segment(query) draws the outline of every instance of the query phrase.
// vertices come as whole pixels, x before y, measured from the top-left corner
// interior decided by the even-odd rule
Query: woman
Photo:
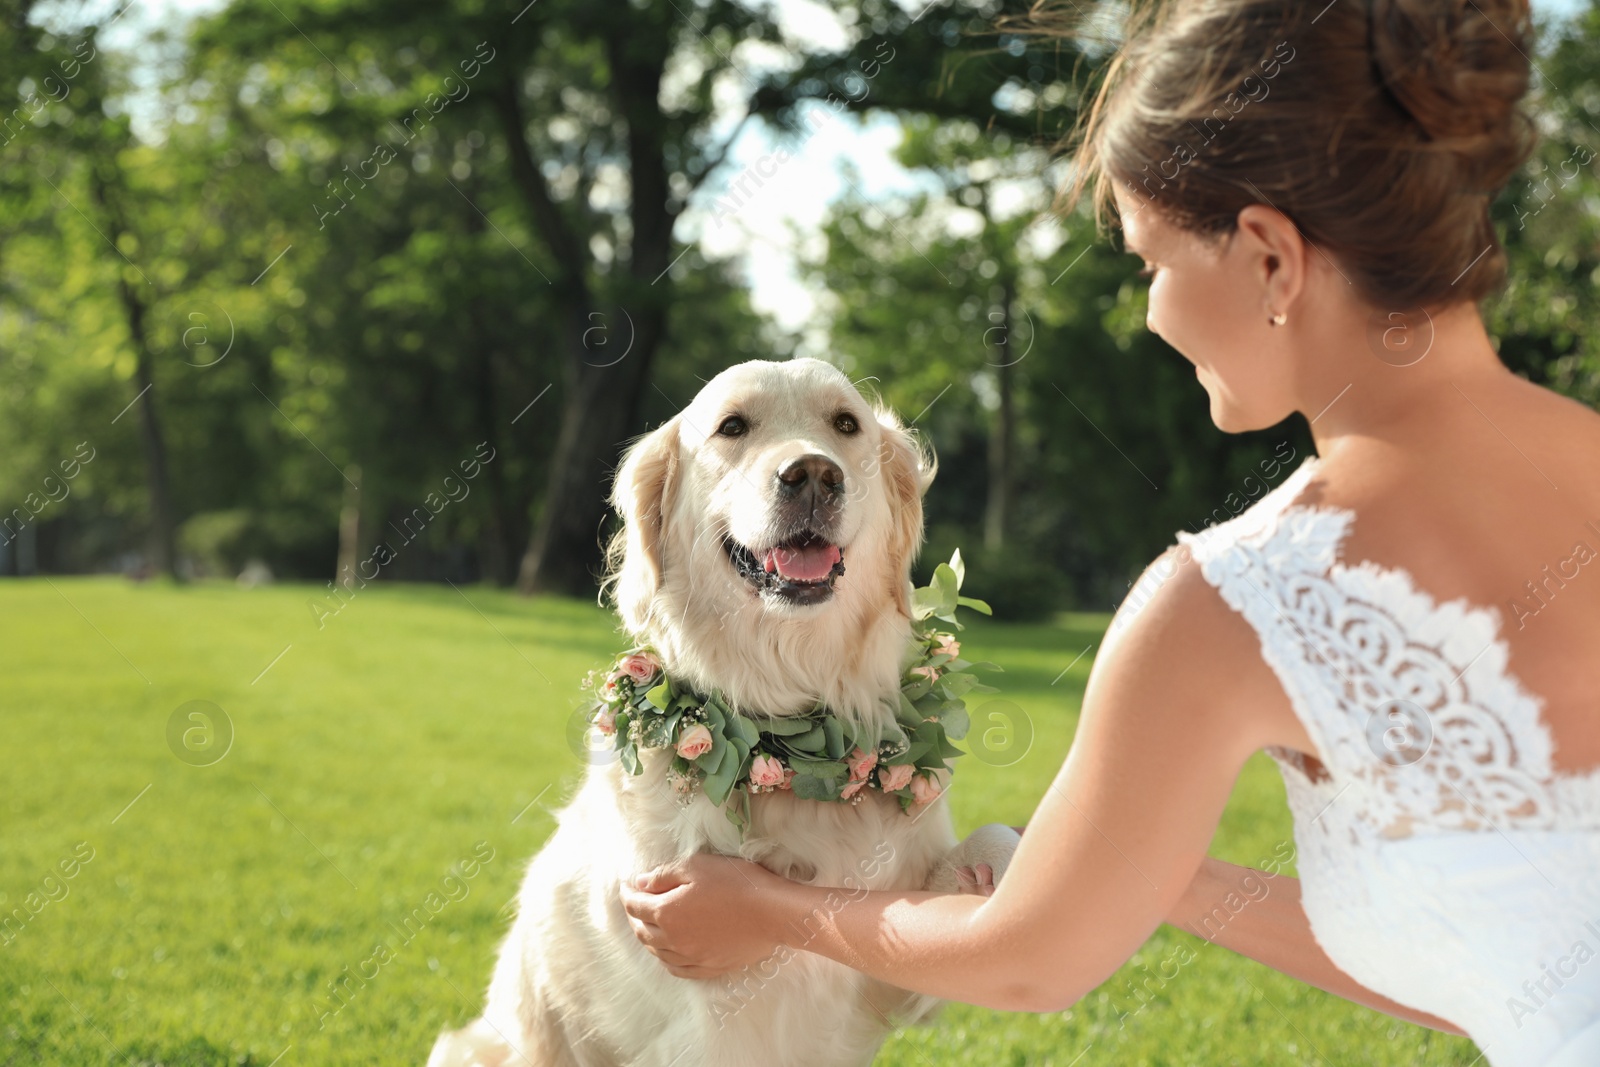
[[[992,893],[874,892],[836,912],[820,906],[828,890],[792,883],[746,861],[704,856],[647,875],[623,896],[637,935],[677,975],[708,978],[765,958],[781,943],[819,953],[902,988],[1004,1010],[1047,1012],[1070,1007],[1123,964],[1163,920],[1204,928],[1220,943],[1347,998],[1475,1039],[1493,1066],[1600,1064],[1600,915],[1600,416],[1507,372],[1476,308],[1503,280],[1505,262],[1487,206],[1532,150],[1531,125],[1517,107],[1529,83],[1525,2],[1183,0],[1143,20],[1113,63],[1088,119],[1070,203],[1092,184],[1097,214],[1114,205],[1127,243],[1151,276],[1146,324],[1194,364],[1216,424],[1228,433],[1271,427],[1295,411],[1309,419],[1318,454],[1239,518],[1180,541],[1152,565],[1113,623],[1089,678],[1077,739]],[[1263,748],[1279,762],[1293,811],[1301,882],[1221,922],[1203,923],[1242,873],[1204,855],[1242,763]]]

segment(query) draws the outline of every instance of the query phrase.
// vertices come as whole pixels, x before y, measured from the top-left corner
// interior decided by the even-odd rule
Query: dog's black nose
[[[807,454],[787,461],[778,468],[777,475],[780,491],[787,495],[793,495],[810,485],[815,491],[835,496],[843,490],[844,476],[839,466],[831,460],[819,454]]]

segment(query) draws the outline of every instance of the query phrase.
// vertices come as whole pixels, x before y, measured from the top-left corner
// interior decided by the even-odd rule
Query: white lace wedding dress
[[[1455,1023],[1472,1037],[1492,1067],[1600,1067],[1600,773],[1568,774],[1552,769],[1553,739],[1540,717],[1542,701],[1510,674],[1498,611],[1459,600],[1438,604],[1401,570],[1341,559],[1341,543],[1356,517],[1350,510],[1294,503],[1318,467],[1312,456],[1276,489],[1236,518],[1196,534],[1179,533],[1210,583],[1258,632],[1263,652],[1317,749],[1311,762],[1288,750],[1275,750],[1293,815],[1304,906],[1315,938],[1335,964],[1363,985],[1395,1001]]]

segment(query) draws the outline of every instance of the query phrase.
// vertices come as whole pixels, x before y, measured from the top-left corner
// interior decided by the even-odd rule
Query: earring
[[[1278,326],[1284,324],[1286,317],[1285,313],[1279,312],[1273,314],[1269,319],[1269,323],[1273,326]]]

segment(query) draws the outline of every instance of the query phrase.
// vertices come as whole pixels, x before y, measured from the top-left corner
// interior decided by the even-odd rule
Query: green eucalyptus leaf
[[[746,778],[753,762],[753,758],[751,750],[743,744],[742,739],[735,738],[730,741],[734,754],[728,758],[736,760],[735,780],[742,780]]]
[[[758,728],[760,733],[768,734],[774,736],[791,736],[804,733],[813,727],[814,723],[804,718],[798,717],[779,717],[760,720]]]
[[[670,681],[664,681],[647,692],[648,703],[661,710],[666,710],[673,700],[672,693],[672,686]]]
[[[815,753],[822,751],[826,740],[825,730],[819,723],[803,734],[785,739],[792,748],[803,751]]]
[[[728,718],[728,732],[730,736],[736,736],[744,742],[747,749],[759,743],[760,733],[756,725],[750,718],[740,714],[734,714]]]
[[[934,614],[940,607],[942,603],[942,596],[934,587],[919,587],[913,590],[911,601],[913,619],[918,620],[925,619]]]
[[[748,791],[741,787],[733,791],[731,802],[723,805],[724,813],[731,823],[740,831],[741,835],[747,830],[749,821],[748,808]]]
[[[978,679],[974,676],[962,674],[948,674],[941,679],[942,688],[953,697],[960,697],[971,691],[973,687],[979,684]]]
[[[712,748],[695,759],[694,764],[709,775],[715,774],[726,760],[731,749],[730,744],[714,735]]]
[[[788,762],[790,767],[796,772],[796,781],[801,777],[841,778],[847,775],[848,767],[842,762],[832,760],[810,759],[799,757],[791,757]]]
[[[727,800],[735,781],[736,761],[725,760],[715,774],[708,774],[702,783],[702,788],[706,796],[715,804],[721,805]]]
[[[846,751],[843,731],[839,718],[830,715],[822,721],[825,741],[825,751],[830,758],[837,759],[844,758]]]
[[[947,564],[939,564],[935,569],[930,586],[937,591],[940,616],[953,615],[958,601],[959,579],[953,569]]]
[[[911,742],[905,752],[892,757],[887,758],[882,761],[883,765],[891,766],[907,764],[915,764],[917,760],[933,749],[930,743],[922,740]]]
[[[836,780],[807,775],[797,775],[792,781],[791,787],[794,795],[802,799],[825,801],[838,799],[842,789],[842,783]]]
[[[941,723],[946,737],[952,740],[962,740],[966,735],[970,726],[970,719],[963,702],[957,701],[951,703],[941,716]]]

